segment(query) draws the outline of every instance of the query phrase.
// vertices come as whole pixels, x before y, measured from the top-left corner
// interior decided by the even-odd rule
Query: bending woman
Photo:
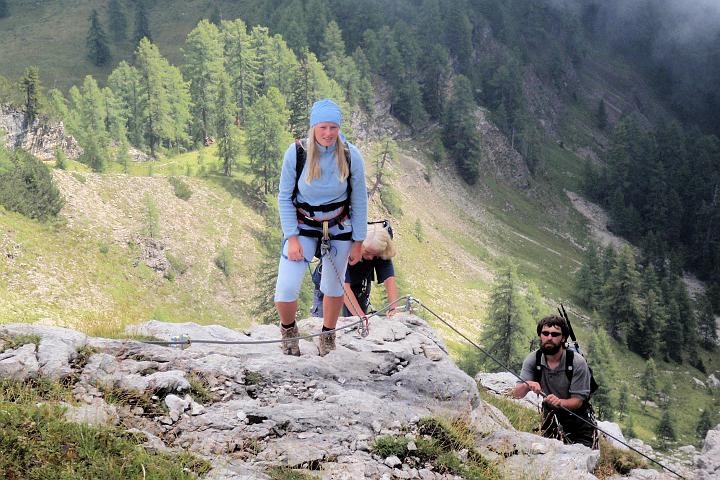
[[[323,294],[323,331],[334,330],[343,304],[343,281],[348,263],[352,266],[361,259],[361,246],[367,232],[367,192],[363,159],[358,149],[346,141],[340,130],[343,114],[338,106],[328,98],[314,103],[310,113],[310,128],[307,140],[291,145],[285,153],[281,173],[278,198],[280,217],[284,238],[276,285],[275,302],[280,317],[283,354],[300,356],[296,317],[298,297],[307,265],[312,259],[318,243],[323,236],[329,237],[329,248],[323,259],[325,266],[319,287]],[[319,352],[322,357],[335,348],[335,332],[320,335]]]

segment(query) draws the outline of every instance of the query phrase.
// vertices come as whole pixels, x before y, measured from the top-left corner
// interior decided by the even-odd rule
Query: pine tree
[[[590,242],[585,252],[585,257],[583,263],[578,271],[576,281],[578,295],[585,306],[590,309],[597,309],[600,305],[602,283],[603,281],[600,260],[595,242]]]
[[[236,163],[240,153],[239,131],[234,124],[235,112],[230,84],[230,81],[227,75],[223,75],[220,80],[217,110],[217,117],[218,155],[222,164],[223,174],[227,176],[231,176],[233,168]]]
[[[127,20],[122,7],[120,0],[110,0],[108,4],[108,20],[109,30],[112,35],[113,40],[116,42],[123,42],[127,37]]]
[[[0,0],[0,18],[6,18],[10,16],[10,12],[7,0]]]
[[[125,118],[127,119],[126,128],[130,140],[134,145],[141,146],[143,142],[143,125],[145,116],[142,107],[141,95],[143,89],[141,80],[141,76],[137,69],[122,61],[113,71],[108,78],[108,85],[119,100],[123,110]]]
[[[358,85],[357,83],[358,99],[360,104],[367,112],[372,113],[374,108],[374,89],[371,79],[372,73],[368,59],[363,50],[359,46],[354,52],[352,57],[358,72]]]
[[[520,294],[520,286],[514,267],[505,267],[499,271],[495,278],[490,297],[490,303],[481,341],[488,351],[492,351],[499,361],[511,368],[516,368],[520,366],[525,355],[526,342],[531,337],[530,326],[530,321],[525,303]],[[495,371],[500,367],[486,358],[485,364],[488,369]]]
[[[90,25],[88,31],[86,39],[86,44],[88,51],[88,59],[96,66],[102,66],[110,62],[111,56],[105,33],[100,23],[99,16],[97,10],[93,9],[89,18]]]
[[[71,124],[75,130],[72,132],[78,140],[84,151],[80,159],[97,172],[102,172],[109,156],[110,135],[108,131],[107,114],[107,109],[104,96],[95,79],[91,76],[86,76],[81,89],[73,86],[70,90],[70,94],[74,119]]]
[[[41,100],[41,83],[39,77],[39,72],[37,67],[29,67],[26,70],[21,82],[25,95],[25,109],[27,121],[28,124],[32,124],[39,113]]]
[[[718,337],[716,323],[711,302],[707,291],[700,298],[696,309],[698,313],[698,333],[703,346],[707,350],[714,350],[717,346]]]
[[[606,323],[606,329],[611,336],[624,344],[627,340],[627,334],[630,326],[639,321],[640,314],[638,298],[639,286],[639,279],[632,250],[626,246],[621,252],[603,288],[604,298],[604,307]]]
[[[256,277],[257,294],[253,299],[252,315],[262,324],[275,324],[277,320],[277,314],[274,299],[279,264],[277,256],[277,250],[282,241],[282,232],[279,222],[279,215],[276,202],[269,199],[265,203],[266,207],[264,216],[265,222],[265,228],[261,230],[259,245],[261,260]]]
[[[664,408],[660,421],[657,426],[655,432],[657,434],[661,448],[667,448],[671,442],[674,442],[677,438],[674,421],[669,408]]]
[[[250,160],[250,164],[247,170],[254,178],[254,182],[264,194],[275,192],[279,181],[280,173],[280,164],[285,146],[289,141],[289,136],[285,131],[289,115],[284,105],[284,99],[277,89],[273,87],[268,91],[268,95],[262,97],[249,109],[246,125],[246,139],[245,144]]]
[[[712,415],[712,408],[705,408],[702,413],[698,421],[696,428],[696,433],[699,439],[703,439],[706,437],[707,433],[714,425]]]
[[[651,358],[647,360],[645,371],[641,380],[641,387],[643,390],[643,411],[645,408],[646,402],[656,398],[657,394],[657,369],[654,360]]]
[[[450,61],[448,51],[440,44],[434,43],[430,48],[428,54],[421,57],[422,93],[423,104],[430,117],[434,119],[441,119],[443,114],[446,100],[445,95],[445,86],[447,83],[448,72],[450,72]]]
[[[137,66],[141,79],[142,90],[140,98],[140,109],[143,113],[143,130],[145,139],[150,147],[152,156],[156,158],[158,148],[163,140],[172,138],[172,120],[171,115],[172,109],[166,86],[166,74],[169,64],[160,54],[159,49],[144,37],[140,42],[136,54]]]
[[[236,109],[236,121],[240,124],[244,122],[247,107],[257,98],[258,71],[259,67],[256,54],[251,47],[250,40],[245,23],[240,18],[230,22],[223,22],[222,29],[224,44],[225,68],[230,77]]]
[[[289,121],[292,134],[296,138],[303,138],[308,129],[309,121],[309,112],[315,98],[317,98],[317,85],[310,69],[309,56],[312,55],[307,49],[303,49],[299,60],[299,64],[293,74],[293,88],[289,103],[290,117]]]
[[[629,400],[629,396],[627,383],[624,382],[621,384],[617,407],[617,411],[620,417],[624,417],[628,414]]]
[[[202,20],[190,33],[187,38],[184,50],[185,61],[184,70],[184,76],[190,83],[190,89],[192,100],[192,115],[194,122],[192,129],[192,134],[196,140],[202,140],[215,134],[215,126],[217,122],[215,109],[218,102],[218,93],[220,80],[224,72],[223,44],[219,29],[207,20]]]
[[[628,341],[629,348],[647,359],[656,356],[659,352],[659,339],[666,322],[666,312],[662,302],[662,296],[653,266],[649,265],[643,274],[642,299],[640,303],[640,314],[631,326]]]
[[[474,123],[475,117],[474,113],[475,105],[469,80],[460,74],[455,80],[452,97],[449,104],[444,121],[444,128],[443,141],[453,158],[464,181],[471,185],[476,183],[479,176],[480,138]]]
[[[614,411],[613,402],[610,394],[611,390],[611,386],[615,383],[616,369],[614,358],[610,348],[610,341],[604,330],[600,329],[596,329],[593,333],[588,348],[588,360],[592,365],[595,379],[598,385],[598,389],[593,396],[593,403],[598,413],[599,418],[606,420],[612,420]]]
[[[152,42],[152,36],[150,30],[149,22],[145,4],[146,0],[138,0],[135,2],[136,8],[134,44],[138,46],[143,38],[147,38],[149,42]]]

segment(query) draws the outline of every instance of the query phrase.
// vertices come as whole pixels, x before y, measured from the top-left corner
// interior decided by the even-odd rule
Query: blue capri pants
[[[288,244],[287,239],[283,240],[282,253],[280,259],[274,301],[279,302],[290,302],[298,299],[304,275],[308,268],[308,264],[313,258],[320,239],[302,235],[298,237],[303,250],[304,260],[298,261],[292,261],[287,258]],[[343,296],[344,292],[343,287],[349,254],[353,241],[330,240],[330,249],[323,259],[323,267],[320,285],[320,289],[324,295],[335,297]],[[343,231],[336,225],[330,228],[329,232],[331,236],[351,231],[350,221],[346,219],[342,224]],[[303,226],[303,229],[322,231],[311,227]]]

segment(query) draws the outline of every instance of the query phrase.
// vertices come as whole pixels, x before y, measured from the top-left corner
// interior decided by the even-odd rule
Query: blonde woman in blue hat
[[[361,248],[367,232],[367,195],[364,162],[359,150],[347,141],[340,132],[342,113],[338,105],[327,98],[314,103],[310,113],[310,128],[307,139],[289,146],[284,156],[278,195],[280,219],[284,238],[276,285],[275,302],[281,322],[282,348],[284,354],[299,356],[298,328],[296,324],[297,300],[307,266],[314,256],[322,237],[329,238],[329,249],[323,258],[325,266],[319,287],[324,294],[323,307],[323,331],[334,330],[343,304],[343,282],[347,265],[355,265],[361,258]],[[335,349],[335,332],[330,332],[319,337],[319,353],[323,356]]]

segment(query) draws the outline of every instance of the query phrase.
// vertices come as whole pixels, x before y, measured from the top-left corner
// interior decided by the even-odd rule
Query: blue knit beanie
[[[311,108],[310,117],[310,126],[312,127],[321,122],[331,122],[341,126],[342,122],[342,113],[340,107],[330,99],[323,99],[315,102]]]

